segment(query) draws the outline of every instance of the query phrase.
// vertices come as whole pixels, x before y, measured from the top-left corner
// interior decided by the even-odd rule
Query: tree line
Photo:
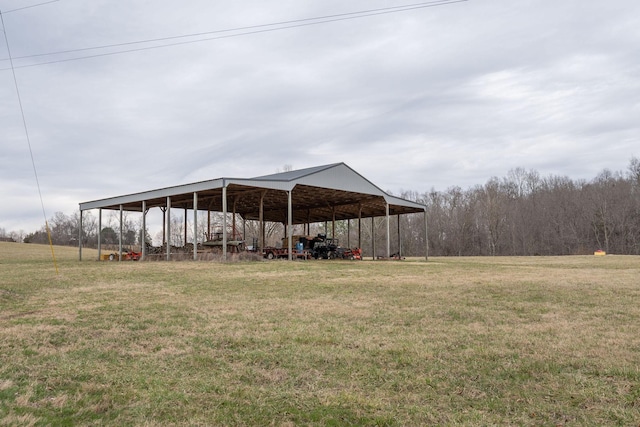
[[[543,177],[536,170],[511,169],[504,178],[493,177],[484,184],[465,189],[453,186],[444,191],[433,190],[426,192],[406,191],[398,196],[427,205],[429,254],[435,256],[465,256],[506,255],[517,256],[589,254],[598,249],[617,254],[640,254],[640,160],[632,156],[626,171],[615,172],[604,170],[589,181],[554,175]],[[424,215],[418,214],[392,218],[391,252],[409,256],[424,256]],[[79,213],[68,215],[58,212],[48,221],[52,243],[60,245],[78,245]],[[386,256],[386,218],[361,221],[361,245],[366,256],[375,254]],[[357,225],[343,221],[336,223],[336,231],[330,230],[331,224],[315,224],[312,228],[313,233],[325,233],[339,238],[342,245],[356,246],[358,237]],[[141,219],[125,214],[123,218],[123,245],[141,245]],[[9,232],[0,227],[0,237],[31,243],[49,243],[45,226],[33,233]],[[170,245],[181,246],[194,240],[190,225],[185,236],[183,217],[172,217]],[[118,244],[119,217],[112,215],[102,219],[101,242],[106,245]],[[98,220],[88,212],[83,215],[83,246],[96,247],[98,239]],[[284,234],[283,225],[271,224],[268,233],[268,244],[275,245]],[[251,244],[251,233],[257,234],[257,224],[236,225],[237,230],[248,230],[247,241]],[[218,213],[213,220],[215,228],[222,222]],[[198,230],[205,230],[206,220],[202,217]],[[152,240],[146,229],[144,240],[149,244]],[[164,240],[161,231],[155,240]]]
[[[427,205],[429,230],[428,239],[431,254],[438,256],[463,256],[506,255],[519,256],[588,254],[600,249],[610,253],[639,255],[640,251],[640,160],[633,156],[626,171],[618,172],[604,170],[590,181],[571,179],[565,176],[551,175],[543,178],[536,170],[513,169],[503,178],[493,177],[484,184],[464,190],[459,187],[452,187],[443,192],[433,191],[422,194],[407,192],[401,196]],[[412,230],[406,230],[405,240],[410,241]]]

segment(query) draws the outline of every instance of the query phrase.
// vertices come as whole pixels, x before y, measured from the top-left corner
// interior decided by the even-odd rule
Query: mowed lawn
[[[0,243],[0,426],[123,425],[163,426],[168,425],[389,425],[432,425],[637,426],[640,422],[640,257],[614,256],[491,258],[439,258],[398,261],[144,262],[97,262],[95,251],[84,250],[85,261],[77,262],[77,249],[56,248],[59,274],[55,272],[48,246]]]

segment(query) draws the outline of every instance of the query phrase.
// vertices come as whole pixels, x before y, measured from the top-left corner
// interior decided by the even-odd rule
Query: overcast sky
[[[423,192],[457,186],[466,189],[517,167],[534,169],[544,176],[551,174],[589,180],[605,169],[625,171],[632,156],[640,157],[640,2],[636,0],[472,0],[326,23],[299,20],[415,4],[396,0],[283,0],[273,3],[255,0],[215,1],[63,0],[15,11],[46,0],[0,0],[5,26],[47,217],[58,211],[73,215],[80,202],[220,177],[250,177],[274,173],[288,165],[296,169],[343,161],[384,190]],[[4,37],[0,32],[0,227],[10,231],[37,229],[45,223]],[[294,23],[234,30],[290,21]],[[132,42],[162,38],[167,40],[148,43]],[[88,50],[95,47],[118,44],[122,46]],[[171,38],[206,32],[198,37]]]

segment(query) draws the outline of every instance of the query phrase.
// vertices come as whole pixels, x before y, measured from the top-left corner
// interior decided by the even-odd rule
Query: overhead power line
[[[191,40],[179,41],[135,48],[53,60],[15,66],[15,68],[25,68],[72,61],[123,54],[190,44],[277,31],[308,26],[394,13],[404,12],[414,10],[448,5],[465,2],[470,0],[438,0],[428,2],[338,14],[329,15],[318,17],[284,21],[274,23],[246,26],[220,30],[142,40],[120,43],[74,49],[15,57],[14,61],[47,56],[56,56],[75,53],[117,48],[145,44],[155,43],[206,36],[214,36]],[[5,61],[8,59],[1,59],[0,61]],[[0,70],[8,70],[8,67]]]
[[[52,257],[56,272],[58,275],[58,268],[52,241],[43,199],[40,185],[29,134],[20,92],[11,54],[10,44],[7,35],[6,28],[4,21],[3,13],[0,11],[0,22],[2,25],[2,29],[4,36],[12,72],[16,92],[24,130],[28,146],[36,182],[39,197],[42,209],[47,234],[51,251]]]
[[[52,0],[45,2],[41,3],[23,7],[10,10],[3,11],[2,13],[6,14],[32,8],[41,6],[46,5],[52,3],[58,2],[60,0]]]

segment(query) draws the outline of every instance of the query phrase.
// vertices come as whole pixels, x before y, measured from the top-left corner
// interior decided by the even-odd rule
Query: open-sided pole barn
[[[197,260],[198,211],[222,212],[222,244],[223,258],[227,260],[227,246],[228,240],[227,217],[229,213],[247,220],[256,220],[260,222],[260,230],[264,230],[264,222],[276,222],[285,224],[289,258],[292,259],[292,235],[293,225],[357,219],[359,225],[363,218],[386,217],[386,233],[387,255],[390,255],[391,216],[404,214],[425,213],[425,259],[428,255],[426,207],[421,204],[392,196],[383,191],[345,164],[337,163],[253,178],[222,178],[81,203],[80,214],[79,258],[82,259],[82,217],[84,211],[98,209],[98,223],[101,231],[102,210],[114,210],[120,213],[119,251],[122,259],[122,215],[124,211],[142,212],[142,230],[146,229],[146,214],[150,208],[160,208],[163,212],[163,232],[170,237],[171,211],[177,209],[192,210],[194,214],[193,231],[196,240],[193,246],[193,257]],[[264,249],[264,232],[259,235],[259,250]],[[170,260],[170,245],[166,244],[166,259]],[[144,260],[146,247],[142,244]],[[98,241],[99,253],[101,244],[99,236]]]

